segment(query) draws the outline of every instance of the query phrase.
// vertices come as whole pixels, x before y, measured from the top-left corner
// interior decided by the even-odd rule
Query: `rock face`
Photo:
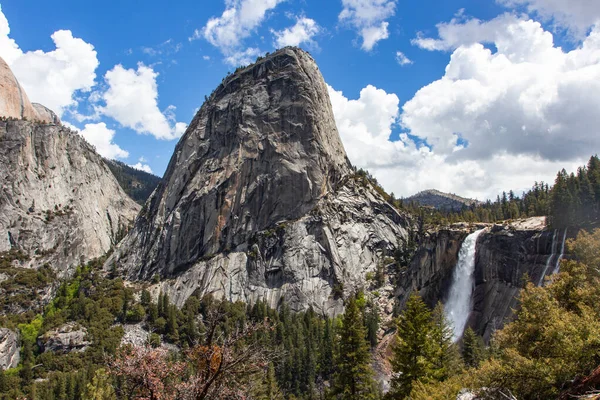
[[[36,340],[43,352],[48,352],[48,351],[65,353],[73,351],[83,351],[92,343],[87,340],[87,329],[80,327],[75,323],[70,322],[54,330],[47,332]]]
[[[17,367],[19,363],[20,359],[20,352],[19,339],[17,333],[11,330],[4,328],[0,328],[0,370],[4,370]]]
[[[467,324],[488,341],[494,331],[500,328],[513,317],[514,311],[518,306],[518,294],[525,283],[523,278],[526,273],[532,282],[538,283],[543,280],[542,274],[550,274],[554,271],[556,259],[557,238],[561,233],[545,230],[544,224],[530,219],[510,225],[488,225],[488,230],[480,235],[477,244],[475,260],[475,286],[472,297],[473,308]],[[477,226],[456,226],[427,233],[408,270],[402,279],[403,285],[397,292],[401,305],[405,302],[411,290],[418,290],[423,298],[432,307],[438,300],[445,302],[449,293],[453,272],[462,242],[469,233],[484,226],[481,224]],[[551,258],[551,268],[546,269],[547,261]]]
[[[226,78],[200,109],[177,146],[162,182],[142,210],[134,228],[106,266],[115,261],[129,278],[148,279],[157,274],[171,279],[161,284],[161,289],[170,293],[173,300],[180,304],[197,289],[233,300],[251,301],[262,297],[275,307],[282,297],[296,310],[310,305],[333,313],[342,304],[332,292],[333,287],[349,291],[364,282],[365,272],[374,270],[383,257],[391,254],[407,237],[408,220],[389,205],[370,186],[356,179],[337,132],[325,83],[312,57],[298,48],[285,48]]]
[[[38,267],[47,262],[60,274],[69,271],[73,266],[104,254],[121,238],[140,207],[125,194],[99,155],[79,135],[60,125],[42,124],[25,121],[0,121],[0,251],[18,249],[30,256],[29,260],[21,262],[21,266]]]
[[[55,123],[59,121],[57,115],[40,104],[30,103],[26,93],[22,88],[6,62],[0,56],[0,116],[19,119],[26,119],[32,121],[38,121],[48,123]]]
[[[466,198],[453,194],[441,192],[434,189],[430,189],[418,193],[406,199],[409,202],[415,202],[421,205],[435,208],[441,210],[452,210],[459,211],[465,207],[468,207],[474,204],[479,204],[480,202],[476,200]]]
[[[126,195],[103,160],[83,138],[60,124],[58,117],[50,110],[39,104],[32,105],[4,61],[0,60],[0,117],[10,117],[0,122],[0,252],[19,249],[27,258],[15,266],[36,267],[49,263],[62,276],[68,273],[74,266],[104,254],[122,237],[139,210],[139,206]]]

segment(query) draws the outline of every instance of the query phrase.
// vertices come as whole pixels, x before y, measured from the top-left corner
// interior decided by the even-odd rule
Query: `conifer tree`
[[[432,337],[433,325],[431,319],[431,313],[418,294],[412,293],[408,300],[404,311],[398,319],[396,342],[393,348],[393,354],[391,362],[394,374],[391,383],[391,389],[387,398],[396,399],[406,399],[412,390],[413,383],[430,375],[433,365],[431,360],[432,348]]]
[[[334,380],[333,391],[337,399],[343,400],[376,399],[377,393],[374,389],[375,385],[372,378],[373,373],[370,365],[371,357],[369,350],[369,345],[366,339],[366,330],[363,323],[363,316],[357,304],[356,296],[351,296],[347,303],[342,325],[339,334],[339,348],[335,364],[336,369]]]
[[[463,360],[466,366],[471,367],[478,367],[481,362],[483,361],[485,348],[482,338],[475,333],[471,327],[468,327],[465,331],[463,335],[463,343],[462,354]]]
[[[443,381],[458,372],[461,367],[461,360],[457,345],[453,341],[453,329],[445,314],[442,303],[438,302],[432,313],[432,333],[431,337],[433,346],[432,362],[433,366],[433,376],[436,380]]]

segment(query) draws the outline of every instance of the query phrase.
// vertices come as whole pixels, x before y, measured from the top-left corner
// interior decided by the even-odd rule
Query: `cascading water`
[[[543,271],[540,277],[538,282],[538,286],[542,285],[547,272],[556,252],[557,248],[557,244],[556,239],[558,231],[559,230],[554,230],[552,242],[551,247],[551,252],[547,260]]]
[[[560,268],[560,262],[564,255],[565,245],[566,238],[567,232],[567,228],[565,228],[564,233],[562,238],[561,251],[557,259],[554,271],[553,272],[554,274],[559,272]]]
[[[458,340],[462,335],[472,307],[471,299],[474,285],[474,275],[477,238],[485,229],[481,229],[467,236],[461,246],[459,253],[458,261],[453,273],[453,279],[448,300],[445,305],[446,316],[451,323],[454,331],[454,341]]]

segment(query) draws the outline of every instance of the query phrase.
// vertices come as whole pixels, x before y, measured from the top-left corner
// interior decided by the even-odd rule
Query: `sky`
[[[160,176],[164,173],[177,141],[205,99],[229,71],[252,62],[258,56],[287,45],[297,45],[312,53],[327,83],[338,130],[352,164],[369,170],[387,190],[402,198],[432,188],[482,200],[512,189],[518,194],[538,181],[551,182],[562,167],[572,172],[600,150],[600,1],[590,0],[215,0],[145,1],[57,1],[11,0],[0,2],[0,55],[10,66],[31,100],[53,109],[65,123],[93,144],[99,153]]]

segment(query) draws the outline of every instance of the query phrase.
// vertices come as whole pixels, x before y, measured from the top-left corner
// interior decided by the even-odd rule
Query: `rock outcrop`
[[[50,351],[55,352],[66,353],[74,351],[84,351],[92,343],[87,338],[87,330],[83,327],[78,326],[78,324],[72,322],[64,325],[54,330],[46,332],[46,333],[37,339],[37,344],[44,353]]]
[[[134,228],[112,258],[107,261],[106,268],[115,263],[130,279],[148,279],[156,274],[169,279],[154,289],[168,292],[175,303],[180,304],[196,290],[233,300],[252,301],[261,297],[275,307],[282,298],[295,310],[311,305],[330,314],[341,308],[340,294],[364,284],[365,274],[404,243],[410,221],[391,206],[367,183],[355,176],[337,132],[325,83],[312,57],[300,49],[285,48],[226,78],[200,109],[177,146],[162,182],[142,210]]]
[[[0,328],[0,370],[4,370],[17,367],[20,360],[20,353],[19,338],[17,333],[7,328]]]
[[[31,105],[6,63],[0,61],[0,117],[9,117],[0,122],[0,252],[20,250],[27,258],[15,262],[15,266],[28,267],[38,267],[48,263],[63,277],[75,266],[104,254],[121,238],[134,219],[140,207],[126,195],[103,160],[83,138],[60,124],[60,120],[53,112],[38,104]],[[37,117],[25,118],[33,111]],[[15,109],[22,109],[16,114],[11,112]]]

